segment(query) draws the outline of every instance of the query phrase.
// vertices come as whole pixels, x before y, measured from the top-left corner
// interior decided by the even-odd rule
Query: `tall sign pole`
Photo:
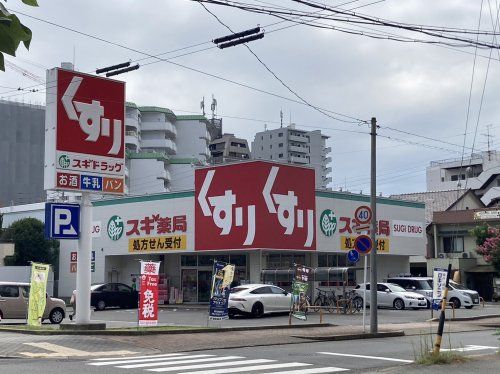
[[[371,178],[370,205],[372,213],[370,235],[373,245],[370,257],[370,333],[378,333],[377,302],[377,250],[376,235],[377,225],[376,202],[376,132],[377,126],[375,117],[372,117],[371,122]]]
[[[446,302],[447,298],[452,265],[450,263],[447,270],[446,281],[443,294],[443,297],[441,301],[441,312],[439,320],[438,329],[434,346],[433,353],[438,355],[440,352],[442,337],[444,329],[445,317]]]
[[[76,275],[76,324],[90,324],[90,297],[92,241],[91,237],[92,221],[91,195],[123,195],[125,191],[125,83],[123,82],[90,75],[71,70],[55,68],[47,71],[47,94],[45,120],[45,149],[44,188],[48,191],[69,191],[82,196],[80,209],[81,219]],[[66,236],[73,236],[78,231],[73,223],[76,215],[72,209],[60,207],[54,221],[55,234],[62,231]]]

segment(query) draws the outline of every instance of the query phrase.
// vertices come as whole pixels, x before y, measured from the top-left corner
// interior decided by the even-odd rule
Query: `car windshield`
[[[407,291],[403,288],[397,285],[393,284],[389,284],[388,287],[392,290],[390,291],[397,292],[405,292]]]
[[[104,284],[94,284],[96,285],[92,285],[90,289],[92,290],[90,291],[93,291],[102,286]]]
[[[467,290],[469,289],[460,284],[453,281],[450,281],[450,285],[454,287],[453,288],[461,290]]]
[[[418,284],[420,285],[420,289],[425,290],[432,290],[432,288],[430,282],[427,280],[417,280]]]
[[[235,287],[230,290],[230,293],[238,293],[248,289],[247,287]]]

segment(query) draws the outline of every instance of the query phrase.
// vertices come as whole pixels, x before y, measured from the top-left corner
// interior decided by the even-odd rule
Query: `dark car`
[[[91,286],[91,306],[95,307],[95,309],[101,311],[108,307],[133,308],[137,308],[138,304],[138,292],[127,285],[120,283],[107,283],[103,284],[96,284]]]

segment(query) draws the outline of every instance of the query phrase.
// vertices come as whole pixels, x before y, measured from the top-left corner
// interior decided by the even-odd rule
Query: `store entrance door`
[[[197,282],[197,269],[182,269],[182,282],[181,286],[183,294],[183,302],[197,302],[197,289],[198,291]]]
[[[212,279],[212,270],[199,270],[198,273],[198,302],[209,302],[210,300],[210,295]]]

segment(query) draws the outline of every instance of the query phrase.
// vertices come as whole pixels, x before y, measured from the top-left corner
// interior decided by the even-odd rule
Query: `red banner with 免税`
[[[141,261],[141,266],[139,308],[139,326],[156,326],[158,321],[158,290],[159,270],[160,262],[149,262]]]

